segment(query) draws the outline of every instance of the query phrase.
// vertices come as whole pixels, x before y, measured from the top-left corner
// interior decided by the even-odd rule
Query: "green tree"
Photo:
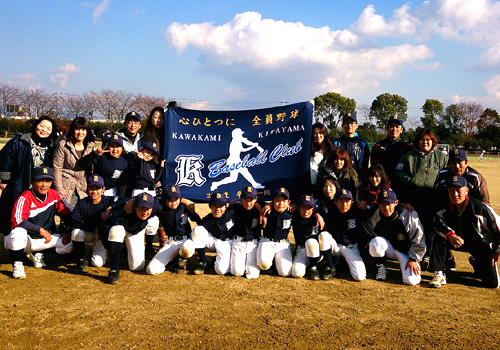
[[[483,111],[483,112],[477,124],[479,130],[489,126],[500,126],[500,116],[496,110],[493,110],[489,108],[488,108]]]
[[[381,128],[385,128],[388,119],[396,114],[404,121],[408,119],[407,110],[407,104],[408,102],[405,98],[395,94],[384,93],[376,97],[376,98],[372,103],[370,110],[371,115],[376,118],[377,122],[377,126]]]
[[[463,121],[461,112],[459,107],[456,103],[451,105],[447,106],[444,112],[439,120],[437,127],[437,135],[440,143],[448,143],[453,145],[457,145],[462,144],[464,131],[463,130]]]
[[[425,103],[421,108],[424,114],[424,117],[420,118],[424,128],[434,130],[438,123],[438,117],[442,115],[444,107],[443,103],[438,100],[432,99],[426,99]]]
[[[315,106],[315,119],[321,122],[331,129],[336,129],[341,120],[342,115],[350,112],[353,113],[356,108],[356,103],[354,99],[348,98],[334,92],[329,92],[314,98]]]

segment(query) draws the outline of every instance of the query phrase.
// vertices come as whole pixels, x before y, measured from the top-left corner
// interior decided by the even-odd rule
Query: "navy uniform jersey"
[[[273,209],[267,216],[267,222],[266,226],[263,231],[263,235],[267,238],[274,241],[278,241],[282,240],[287,239],[290,230],[292,226],[292,222],[295,217],[295,214],[290,212],[287,209],[284,213],[279,213]]]
[[[120,196],[124,196],[124,188],[126,184],[126,173],[129,163],[123,156],[116,158],[112,157],[109,153],[105,153],[99,157],[94,151],[81,159],[82,167],[88,168],[94,166],[92,174],[100,175],[103,179],[105,188],[108,189],[119,187],[123,187],[123,192],[119,191]]]
[[[160,165],[156,165],[153,161],[144,161],[143,159],[137,158],[131,163],[130,168],[130,175],[133,180],[133,189],[142,189],[146,188],[149,190],[154,190],[156,183],[160,181],[163,173],[163,169]]]
[[[335,211],[338,210],[333,199],[329,199],[324,196],[319,200],[317,200],[317,205],[316,212],[320,214],[323,218],[325,222],[325,230],[328,230],[328,228],[334,226],[334,223],[332,222],[333,216],[329,215],[330,213]]]
[[[160,203],[160,210],[158,214],[160,222],[165,230],[166,234],[171,237],[176,237],[188,236],[191,231],[191,227],[188,218],[197,223],[201,221],[200,216],[194,212],[190,212],[184,204],[180,203],[176,209],[171,209],[167,207],[164,203]]]
[[[92,203],[92,200],[88,197],[79,200],[76,204],[70,219],[69,222],[69,226],[74,229],[81,229],[90,232],[94,232],[102,222],[102,215],[107,208],[114,204],[118,206],[119,202],[115,202],[115,197],[107,197],[103,196],[100,202],[96,204]]]
[[[296,245],[297,246],[305,247],[305,243],[307,239],[312,238],[312,237],[317,238],[319,232],[319,228],[317,225],[316,218],[314,214],[309,218],[304,218],[299,215],[296,215],[295,219],[292,221],[293,233]]]
[[[214,218],[212,213],[208,214],[201,220],[200,225],[206,228],[209,233],[216,239],[224,240],[232,238],[234,234],[234,229],[236,221],[235,218],[235,212],[230,208],[228,208],[221,218]]]
[[[260,239],[261,235],[260,214],[259,210],[254,207],[250,210],[246,210],[239,201],[234,204],[230,208],[235,211],[236,222],[234,235],[240,237],[246,241],[251,241],[255,239]]]
[[[376,225],[373,230],[376,235],[386,238],[396,250],[402,253],[407,254],[410,249],[411,245],[411,241],[409,235],[404,225],[403,221],[397,220],[401,212],[402,208],[398,206],[395,211],[391,217],[385,217],[384,215],[380,215],[380,221]]]
[[[328,232],[330,232],[333,238],[340,244],[346,246],[354,244],[362,245],[364,246],[369,240],[369,236],[363,226],[363,222],[367,217],[367,211],[358,208],[354,202],[349,211],[343,214],[339,211],[337,207],[333,208],[329,212],[327,216],[329,218],[328,222],[331,224],[327,228]]]

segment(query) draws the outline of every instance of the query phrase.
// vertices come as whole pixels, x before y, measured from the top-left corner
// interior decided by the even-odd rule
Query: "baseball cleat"
[[[179,256],[177,265],[175,269],[177,273],[186,273],[187,271],[186,267],[187,261],[187,259],[180,257]]]
[[[76,270],[80,272],[83,272],[89,265],[88,266],[88,261],[86,257],[80,258],[76,265]]]
[[[316,267],[314,267],[309,270],[309,278],[312,280],[316,280],[314,281],[320,280],[320,276],[318,271]]]
[[[106,283],[111,284],[115,284],[119,283],[119,271],[109,271],[108,276]]]
[[[44,261],[44,256],[42,253],[38,253],[32,254],[34,253],[31,252],[27,253],[27,257],[33,262],[35,268],[39,268],[46,267],[46,263]]]
[[[438,271],[434,273],[434,277],[433,278],[429,283],[429,287],[432,288],[440,288],[441,286],[446,284],[446,276],[440,271]]]
[[[15,279],[25,279],[26,277],[26,276],[23,264],[21,261],[17,261],[13,263],[13,267],[12,278]]]
[[[204,274],[206,266],[207,266],[207,262],[199,262],[198,266],[193,270],[193,272],[195,275],[199,275]]]
[[[387,269],[384,264],[377,264],[377,269],[376,280],[381,281],[385,281],[387,277]]]
[[[334,277],[336,273],[336,269],[331,267],[326,267],[324,270],[322,277],[323,280],[328,280]]]

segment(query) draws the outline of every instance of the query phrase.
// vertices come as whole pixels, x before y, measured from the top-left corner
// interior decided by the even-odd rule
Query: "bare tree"
[[[18,105],[20,100],[21,93],[18,87],[17,87],[12,84],[4,82],[0,82],[0,114],[5,114],[9,111],[7,109],[9,105]],[[17,112],[16,110],[11,112]]]
[[[457,104],[459,112],[462,118],[464,129],[465,139],[471,139],[478,130],[478,123],[481,119],[484,110],[483,106],[479,103],[475,102],[462,102]]]
[[[21,102],[23,106],[24,106],[29,117],[35,116],[36,118],[38,115],[38,109],[40,102],[40,98],[45,92],[41,89],[32,89],[26,88],[22,91],[21,98]]]
[[[359,119],[357,120],[362,119],[364,122],[364,124],[368,124],[375,125],[376,123],[373,117],[370,112],[370,105],[363,103],[356,108]]]
[[[69,95],[65,96],[63,100],[62,99],[63,104],[66,109],[66,114],[72,118],[81,117],[86,117],[92,120],[93,113],[92,113],[95,109],[92,105],[92,99],[88,98],[86,93],[82,95]]]
[[[108,89],[103,89],[98,93],[99,97],[97,101],[97,111],[101,113],[105,118],[109,122],[115,124],[121,121],[123,121],[126,114],[130,108],[133,95],[128,92],[120,90],[115,91]]]
[[[164,108],[167,104],[166,100],[162,97],[153,96],[149,95],[143,95],[139,93],[135,95],[132,99],[131,106],[132,110],[136,111],[138,113],[144,118],[146,118],[154,107],[159,106]]]

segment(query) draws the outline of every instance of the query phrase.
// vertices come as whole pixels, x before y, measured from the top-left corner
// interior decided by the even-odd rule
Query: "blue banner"
[[[269,200],[276,187],[284,187],[289,190],[292,199],[298,197],[309,180],[309,164],[311,144],[313,106],[308,101],[284,106],[264,109],[243,111],[203,111],[178,108],[169,108],[166,114],[165,152],[167,161],[165,167],[164,183],[174,183],[180,187],[182,196],[197,201],[208,201],[210,194],[214,191],[224,192],[230,199],[238,197],[241,189],[245,186],[251,185],[256,188],[260,199]]]

